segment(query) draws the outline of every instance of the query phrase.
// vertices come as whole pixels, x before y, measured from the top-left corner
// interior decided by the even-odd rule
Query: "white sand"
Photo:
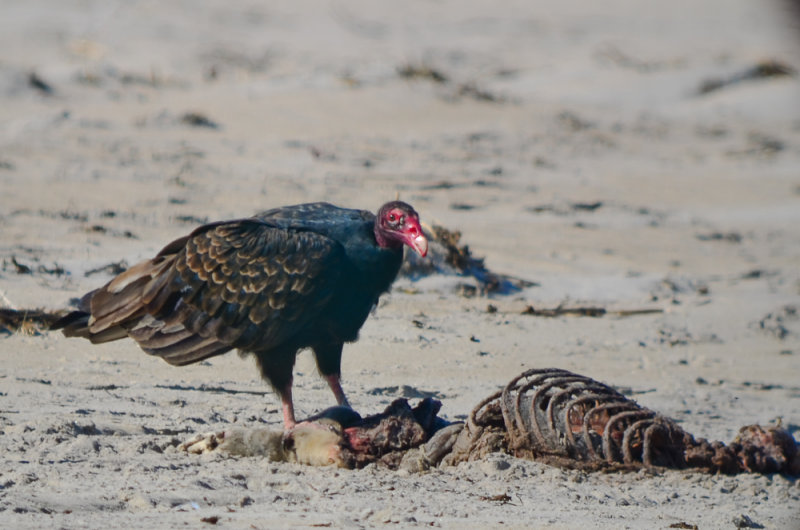
[[[563,367],[633,391],[638,401],[675,418],[694,435],[729,441],[743,424],[782,421],[793,432],[800,430],[800,318],[785,307],[800,307],[800,89],[797,77],[760,78],[698,96],[703,81],[732,77],[766,59],[797,67],[799,32],[791,34],[782,3],[740,0],[676,1],[533,2],[365,1],[236,3],[205,0],[188,2],[2,2],[0,23],[0,306],[59,308],[110,277],[85,272],[122,259],[132,265],[200,222],[248,215],[272,206],[315,200],[372,209],[399,193],[428,220],[463,232],[465,242],[494,269],[541,283],[512,297],[465,299],[453,292],[460,278],[401,279],[344,355],[345,386],[356,409],[375,413],[397,395],[384,388],[403,385],[440,394],[447,418],[455,419],[524,368]],[[191,367],[173,368],[125,341],[99,346],[50,334],[0,338],[0,526],[11,528],[183,528],[217,516],[219,525],[233,528],[410,526],[554,528],[666,528],[680,522],[706,529],[754,523],[767,528],[800,528],[800,483],[781,476],[711,476],[690,473],[584,474],[504,457],[415,476],[372,468],[350,471],[181,453],[172,446],[196,432],[280,422],[277,402],[251,364],[232,354]],[[619,309],[662,308],[665,313],[627,318],[539,318],[519,314],[526,306],[553,307],[563,302]],[[311,414],[333,403],[308,354],[298,360],[295,399],[300,414]],[[432,67],[449,77],[446,83],[399,77],[403,65]],[[179,117],[193,110],[219,124],[218,130],[182,124]],[[32,70],[54,89],[48,96],[27,83]],[[501,101],[483,101],[463,86],[477,87]],[[36,272],[17,275],[11,256]],[[575,209],[573,204],[603,201],[594,211]],[[68,274],[42,273],[58,263]],[[502,493],[512,498],[507,504],[489,499]]]

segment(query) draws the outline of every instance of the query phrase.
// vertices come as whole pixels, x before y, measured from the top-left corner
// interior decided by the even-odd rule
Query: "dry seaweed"
[[[55,262],[51,268],[41,264],[35,268],[22,262],[17,260],[16,256],[12,255],[10,262],[3,260],[2,270],[7,270],[9,266],[13,267],[14,272],[18,274],[31,274],[36,273],[60,276],[66,274],[67,272],[64,268],[56,263]]]
[[[11,334],[18,333],[28,335],[37,335],[49,329],[50,325],[60,318],[66,313],[65,311],[51,312],[36,309],[26,310],[18,310],[6,308],[0,308],[0,334]]]
[[[204,114],[197,112],[187,112],[180,117],[180,122],[183,124],[194,127],[202,127],[212,129],[218,129],[220,128],[219,124],[213,121]]]
[[[779,77],[794,76],[796,72],[792,67],[778,61],[772,60],[765,60],[740,72],[738,72],[726,78],[719,78],[709,79],[702,82],[698,90],[698,94],[703,95],[713,92],[744,81],[756,80],[775,77]]]
[[[84,276],[89,277],[95,274],[101,273],[115,276],[127,270],[128,266],[127,262],[125,260],[121,260],[121,261],[109,263],[109,264],[85,271]]]
[[[602,307],[594,306],[578,306],[566,307],[562,305],[552,308],[538,309],[529,304],[520,314],[527,315],[552,318],[556,317],[569,315],[574,316],[599,317],[607,315],[622,317],[627,317],[641,315],[663,313],[663,309],[657,308],[649,308],[618,310],[608,310]]]
[[[31,72],[28,76],[28,82],[29,86],[46,95],[52,95],[54,92],[52,85],[46,81],[40,76],[35,72]]]
[[[424,226],[424,232],[429,241],[429,249],[427,257],[423,259],[412,253],[407,253],[405,261],[401,270],[401,274],[414,280],[434,274],[456,275],[476,278],[479,288],[472,286],[460,286],[460,293],[465,296],[473,296],[477,294],[509,294],[517,292],[525,288],[538,285],[537,283],[523,279],[490,271],[486,266],[483,258],[478,258],[473,255],[468,245],[460,244],[462,235],[460,231],[452,231],[438,225]]]

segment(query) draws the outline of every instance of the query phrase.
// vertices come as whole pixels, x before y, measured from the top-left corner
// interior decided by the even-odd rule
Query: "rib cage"
[[[612,388],[588,377],[560,369],[531,369],[510,380],[504,389],[488,397],[476,406],[469,416],[468,427],[472,433],[482,432],[487,428],[503,426],[507,432],[507,450],[518,456],[530,458],[548,457],[574,461],[681,468],[686,467],[684,448],[688,434],[671,420],[637,404]]]

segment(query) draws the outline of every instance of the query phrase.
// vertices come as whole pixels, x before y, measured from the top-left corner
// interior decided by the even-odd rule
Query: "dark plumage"
[[[367,211],[340,208],[327,203],[312,203],[272,209],[251,218],[207,224],[166,246],[154,258],[135,265],[100,288],[85,294],[76,310],[54,324],[52,329],[63,329],[64,335],[83,337],[97,344],[131,336],[144,351],[177,366],[194,363],[236,348],[255,356],[263,377],[269,381],[282,398],[285,428],[295,426],[291,392],[292,370],[298,350],[312,348],[321,374],[326,378],[340,406],[348,404],[339,382],[343,343],[356,340],[358,332],[381,294],[388,290],[401,265],[404,243],[424,256],[428,248],[415,210],[408,204],[396,200],[382,206],[377,216]]]

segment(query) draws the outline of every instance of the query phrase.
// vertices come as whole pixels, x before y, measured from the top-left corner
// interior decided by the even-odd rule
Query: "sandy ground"
[[[469,298],[459,295],[460,277],[401,278],[362,330],[361,340],[345,349],[345,386],[356,409],[375,413],[395,397],[435,393],[448,419],[461,419],[477,402],[527,367],[563,367],[621,387],[640,402],[675,418],[694,435],[730,441],[742,425],[780,421],[798,437],[800,412],[800,88],[796,75],[778,75],[725,84],[767,60],[798,70],[798,33],[792,33],[782,3],[741,0],[552,2],[363,1],[244,2],[52,1],[0,3],[0,307],[56,309],[111,278],[104,266],[146,258],[202,221],[245,216],[273,206],[317,200],[373,210],[396,195],[414,204],[425,220],[463,231],[464,242],[493,269],[539,283],[513,295]],[[172,368],[125,341],[95,347],[54,334],[0,336],[0,526],[11,528],[182,528],[214,523],[231,528],[414,526],[540,528],[800,528],[800,482],[781,476],[711,476],[694,473],[586,474],[505,457],[414,475],[373,468],[349,471],[178,452],[175,444],[199,431],[281,424],[277,400],[260,380],[252,363],[232,354],[186,368]],[[296,363],[296,403],[301,415],[316,413],[333,402],[306,353]],[[529,305],[544,309],[564,303],[619,309],[662,308],[663,313],[627,317],[541,318],[521,313]]]

